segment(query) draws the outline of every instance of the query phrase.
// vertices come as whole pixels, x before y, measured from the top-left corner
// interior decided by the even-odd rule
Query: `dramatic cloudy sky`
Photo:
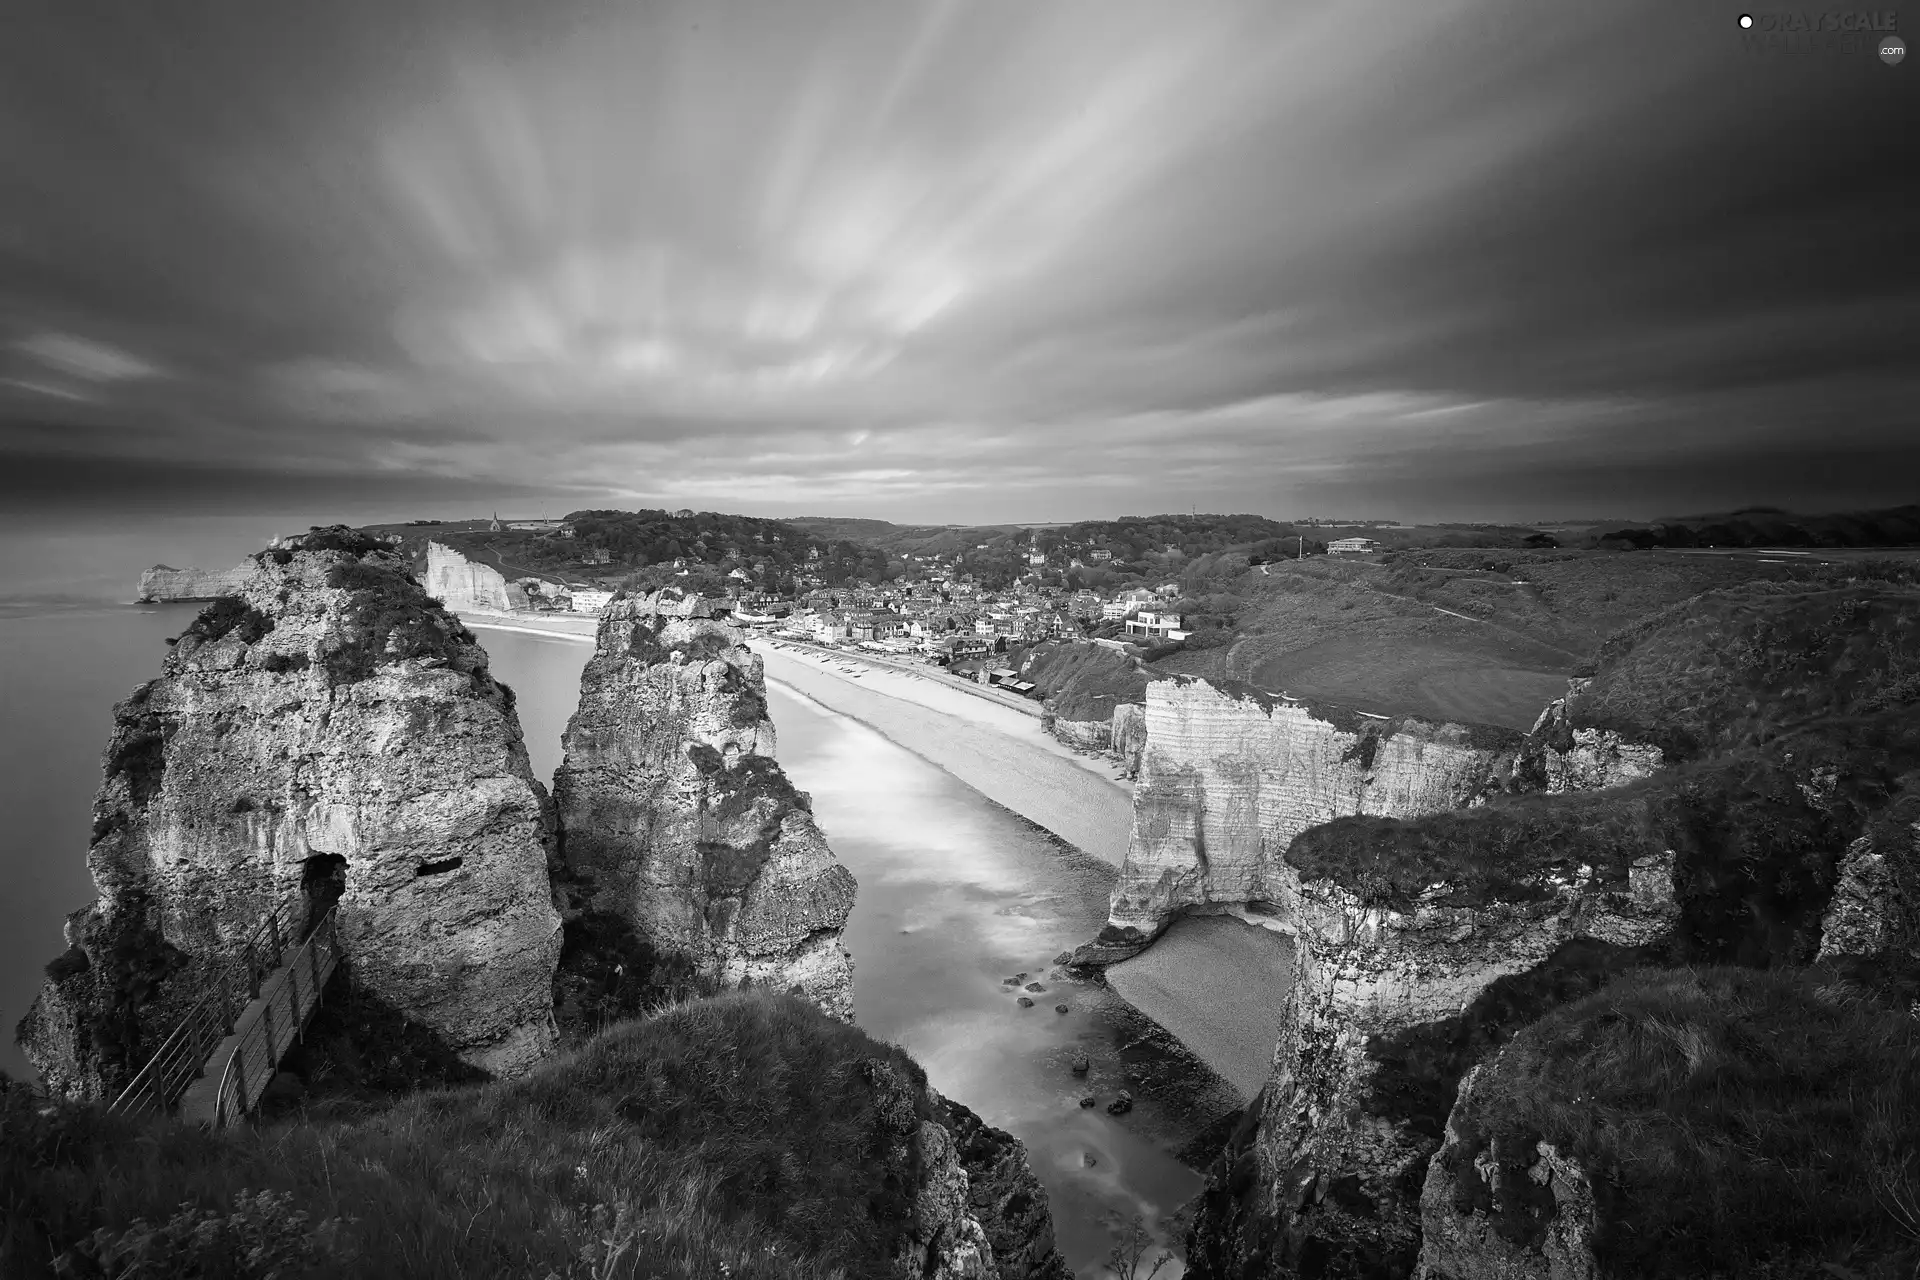
[[[426,514],[668,504],[779,514],[843,512],[926,520],[1043,519],[1180,509],[1466,518],[1659,514],[1765,501],[1815,510],[1915,500],[1920,189],[1896,131],[1920,116],[1920,63],[1886,67],[1867,50],[1763,56],[1743,49],[1734,6],[1693,0],[1248,0],[778,0],[668,4],[506,0],[8,0],[0,17],[0,502],[22,506],[369,502]]]

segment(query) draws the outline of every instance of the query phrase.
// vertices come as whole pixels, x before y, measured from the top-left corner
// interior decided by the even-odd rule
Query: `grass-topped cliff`
[[[1755,949],[1782,959],[1807,959],[1838,858],[1920,767],[1920,725],[1908,705],[1920,697],[1920,591],[1865,584],[1831,589],[1756,585],[1701,595],[1632,627],[1602,648],[1593,679],[1568,701],[1571,726],[1608,730],[1629,741],[1654,741],[1682,764],[1628,786],[1588,793],[1500,797],[1484,806],[1413,819],[1343,818],[1300,834],[1285,855],[1306,879],[1331,879],[1376,904],[1405,909],[1429,886],[1447,883],[1456,902],[1529,900],[1546,874],[1587,865],[1623,885],[1633,859],[1674,849],[1681,901],[1702,957],[1732,960]]]
[[[1591,1200],[1591,1251],[1599,1277],[1662,1280],[1828,1276],[1843,1280],[1907,1280],[1920,1264],[1920,1020],[1898,1016],[1818,972],[1709,968],[1635,971],[1526,1028],[1474,1077],[1452,1119],[1453,1139],[1437,1158],[1423,1208],[1430,1239],[1478,1212],[1507,1248],[1539,1251],[1555,1219],[1573,1217],[1565,1188],[1542,1177],[1538,1155],[1547,1147],[1584,1177]],[[1450,1267],[1439,1274],[1464,1280],[1475,1272]]]
[[[924,1072],[902,1052],[791,997],[754,993],[697,1001],[616,1026],[522,1080],[413,1094],[358,1120],[292,1120],[214,1135],[193,1126],[110,1117],[96,1108],[48,1104],[17,1085],[0,1092],[0,1271],[9,1276],[217,1277],[262,1276],[457,1278],[498,1275],[578,1277],[893,1277],[910,1230],[920,1157],[917,1123],[929,1117]]]

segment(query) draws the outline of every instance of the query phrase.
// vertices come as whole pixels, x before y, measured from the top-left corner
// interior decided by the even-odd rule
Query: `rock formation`
[[[774,730],[767,711],[762,660],[748,649],[740,632],[711,618],[703,602],[669,590],[654,596],[616,598],[602,619],[595,654],[583,673],[581,702],[565,733],[565,757],[554,782],[564,839],[564,871],[584,908],[619,915],[659,953],[687,958],[697,971],[727,986],[768,985],[797,990],[837,1016],[851,1018],[852,961],[839,942],[856,891],[853,877],[834,857],[812,818],[808,798],[793,788],[774,758]]]
[[[1550,793],[1599,790],[1649,776],[1663,764],[1663,751],[1655,745],[1625,740],[1618,730],[1578,727],[1570,705],[1591,682],[1590,677],[1569,680],[1569,693],[1544,709],[1531,731],[1514,770],[1518,784],[1525,789]]]
[[[1055,717],[1048,721],[1048,729],[1056,739],[1079,750],[1104,752],[1120,766],[1125,777],[1137,778],[1146,740],[1144,706],[1136,703],[1119,703],[1113,707],[1110,720],[1081,721]]]
[[[1513,731],[1316,711],[1295,700],[1275,698],[1238,686],[1218,687],[1200,680],[1178,679],[1151,683],[1144,711],[1145,736],[1128,853],[1113,891],[1109,923],[1098,948],[1082,950],[1081,963],[1113,961],[1137,952],[1180,911],[1251,902],[1270,904],[1286,919],[1298,892],[1298,879],[1281,858],[1291,839],[1311,826],[1348,814],[1412,816],[1473,804],[1506,786],[1522,737]]]
[[[468,560],[456,550],[438,542],[429,541],[424,587],[428,595],[439,601],[450,611],[512,611],[514,601],[509,585],[498,570]],[[520,599],[524,608],[524,591]]]
[[[1881,831],[1856,838],[1840,862],[1838,882],[1822,923],[1822,939],[1817,959],[1824,961],[1847,956],[1874,957],[1894,955],[1908,963],[1920,963],[1920,821],[1883,823]],[[1920,804],[1909,804],[1907,808],[1920,809]]]
[[[935,1117],[951,1137],[958,1159],[968,1175],[968,1203],[972,1217],[981,1224],[991,1247],[1000,1280],[1072,1280],[1072,1272],[1057,1249],[1045,1191],[1032,1171],[1024,1145],[1007,1132],[989,1126],[964,1105],[934,1094]]]
[[[251,561],[246,561],[229,570],[175,569],[165,565],[156,565],[142,573],[137,599],[142,602],[167,602],[211,600],[240,593],[243,585],[251,576],[255,567]]]
[[[554,1045],[550,990],[561,938],[548,880],[551,808],[529,765],[510,691],[490,677],[484,651],[373,540],[342,530],[319,532],[257,557],[237,595],[208,607],[174,646],[161,675],[118,706],[87,859],[100,899],[67,920],[68,952],[49,966],[50,983],[21,1027],[23,1047],[53,1090],[74,1098],[114,1094],[198,996],[235,968],[238,950],[272,912],[295,932],[337,900],[339,932],[354,983],[433,1031],[470,1063],[502,1076],[526,1071]]]
[[[1516,1007],[1585,982],[1588,990],[1666,937],[1678,917],[1670,856],[1645,856],[1625,869],[1548,866],[1499,898],[1463,901],[1439,884],[1402,909],[1372,904],[1332,879],[1304,880],[1296,904],[1295,981],[1287,994],[1274,1071],[1228,1151],[1229,1177],[1214,1184],[1203,1203],[1189,1260],[1201,1275],[1252,1276],[1287,1267],[1323,1275],[1407,1275],[1420,1246],[1419,1197],[1468,1044],[1499,1032]]]
[[[1604,647],[1596,677],[1549,710],[1515,758],[1511,787],[1477,805],[1419,818],[1344,817],[1299,832],[1281,855],[1295,879],[1296,972],[1270,1079],[1214,1168],[1188,1244],[1196,1277],[1411,1277],[1418,1263],[1434,1278],[1592,1276],[1589,1223],[1621,1209],[1618,1198],[1587,1208],[1597,1166],[1574,1159],[1569,1134],[1592,1131],[1581,1089],[1556,1101],[1551,1087],[1487,1089],[1484,1071],[1450,1123],[1460,1080],[1525,1027],[1632,971],[1651,972],[1647,1035],[1681,1035],[1661,1011],[1689,979],[1641,967],[1683,964],[1767,967],[1729,984],[1778,982],[1778,1006],[1812,993],[1777,1026],[1827,1016],[1871,1027],[1907,996],[1886,970],[1842,960],[1910,955],[1917,885],[1910,853],[1918,809],[1905,788],[1920,771],[1920,728],[1906,708],[1920,692],[1920,596],[1852,588],[1709,593],[1628,630]],[[1558,1115],[1567,1129],[1480,1140],[1474,1119],[1545,1099],[1532,1113]],[[1742,1080],[1761,1046],[1808,1041],[1735,1028],[1722,1041]],[[1698,1067],[1685,1038],[1671,1040],[1681,1077]],[[1833,961],[1823,972],[1768,976],[1817,959]],[[1449,1156],[1433,1161],[1451,1122],[1458,1136]],[[1803,1062],[1783,1068],[1782,1079],[1814,1079]],[[1817,1204],[1800,1183],[1778,1195]],[[1753,1164],[1756,1178],[1783,1166],[1771,1157]],[[1859,1233],[1839,1216],[1836,1239]],[[1669,1087],[1633,1085],[1656,1099]],[[1614,1061],[1643,1060],[1619,1046]],[[1663,1198],[1686,1201],[1678,1183]]]

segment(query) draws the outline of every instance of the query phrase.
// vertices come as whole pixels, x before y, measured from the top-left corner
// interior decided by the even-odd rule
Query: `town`
[[[563,519],[493,519],[436,528],[430,538],[444,539],[481,567],[500,566],[504,597],[491,602],[508,613],[600,615],[620,586],[678,585],[711,598],[737,624],[786,641],[924,661],[979,682],[1033,694],[1006,662],[1007,653],[1048,641],[1082,640],[1123,652],[1135,647],[1148,653],[1187,641],[1194,633],[1176,576],[1189,562],[1178,544],[1105,537],[1101,526],[972,529],[967,536],[988,538],[946,550],[906,551],[870,562],[850,560],[851,546],[793,537],[792,522],[744,522],[754,527],[712,527],[715,515],[686,510],[618,514],[624,517],[655,515],[670,536],[652,544],[660,559],[630,551],[618,556],[590,512]],[[1379,547],[1371,538],[1345,537],[1323,544],[1270,527],[1251,530],[1271,555],[1365,554]],[[512,573],[525,562],[572,568]],[[410,527],[385,535],[396,541],[423,531]],[[1211,529],[1218,516],[1188,519]]]

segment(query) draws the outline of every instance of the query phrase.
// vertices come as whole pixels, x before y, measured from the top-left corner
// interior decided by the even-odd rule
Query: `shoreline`
[[[767,679],[787,691],[872,729],[897,745],[944,770],[989,800],[1083,854],[1116,869],[1124,859],[1131,836],[1133,787],[1106,756],[1093,758],[1059,742],[1041,728],[1038,706],[1012,707],[972,689],[948,686],[906,666],[754,635],[748,643],[762,657]],[[1230,915],[1183,918],[1141,955],[1105,968],[1104,981],[1117,996],[1172,1037],[1248,1101],[1265,1081],[1277,1037],[1277,1019],[1291,975],[1292,945],[1286,935]],[[571,629],[525,624],[548,621],[459,612],[469,627],[523,632],[591,645],[583,617]]]

